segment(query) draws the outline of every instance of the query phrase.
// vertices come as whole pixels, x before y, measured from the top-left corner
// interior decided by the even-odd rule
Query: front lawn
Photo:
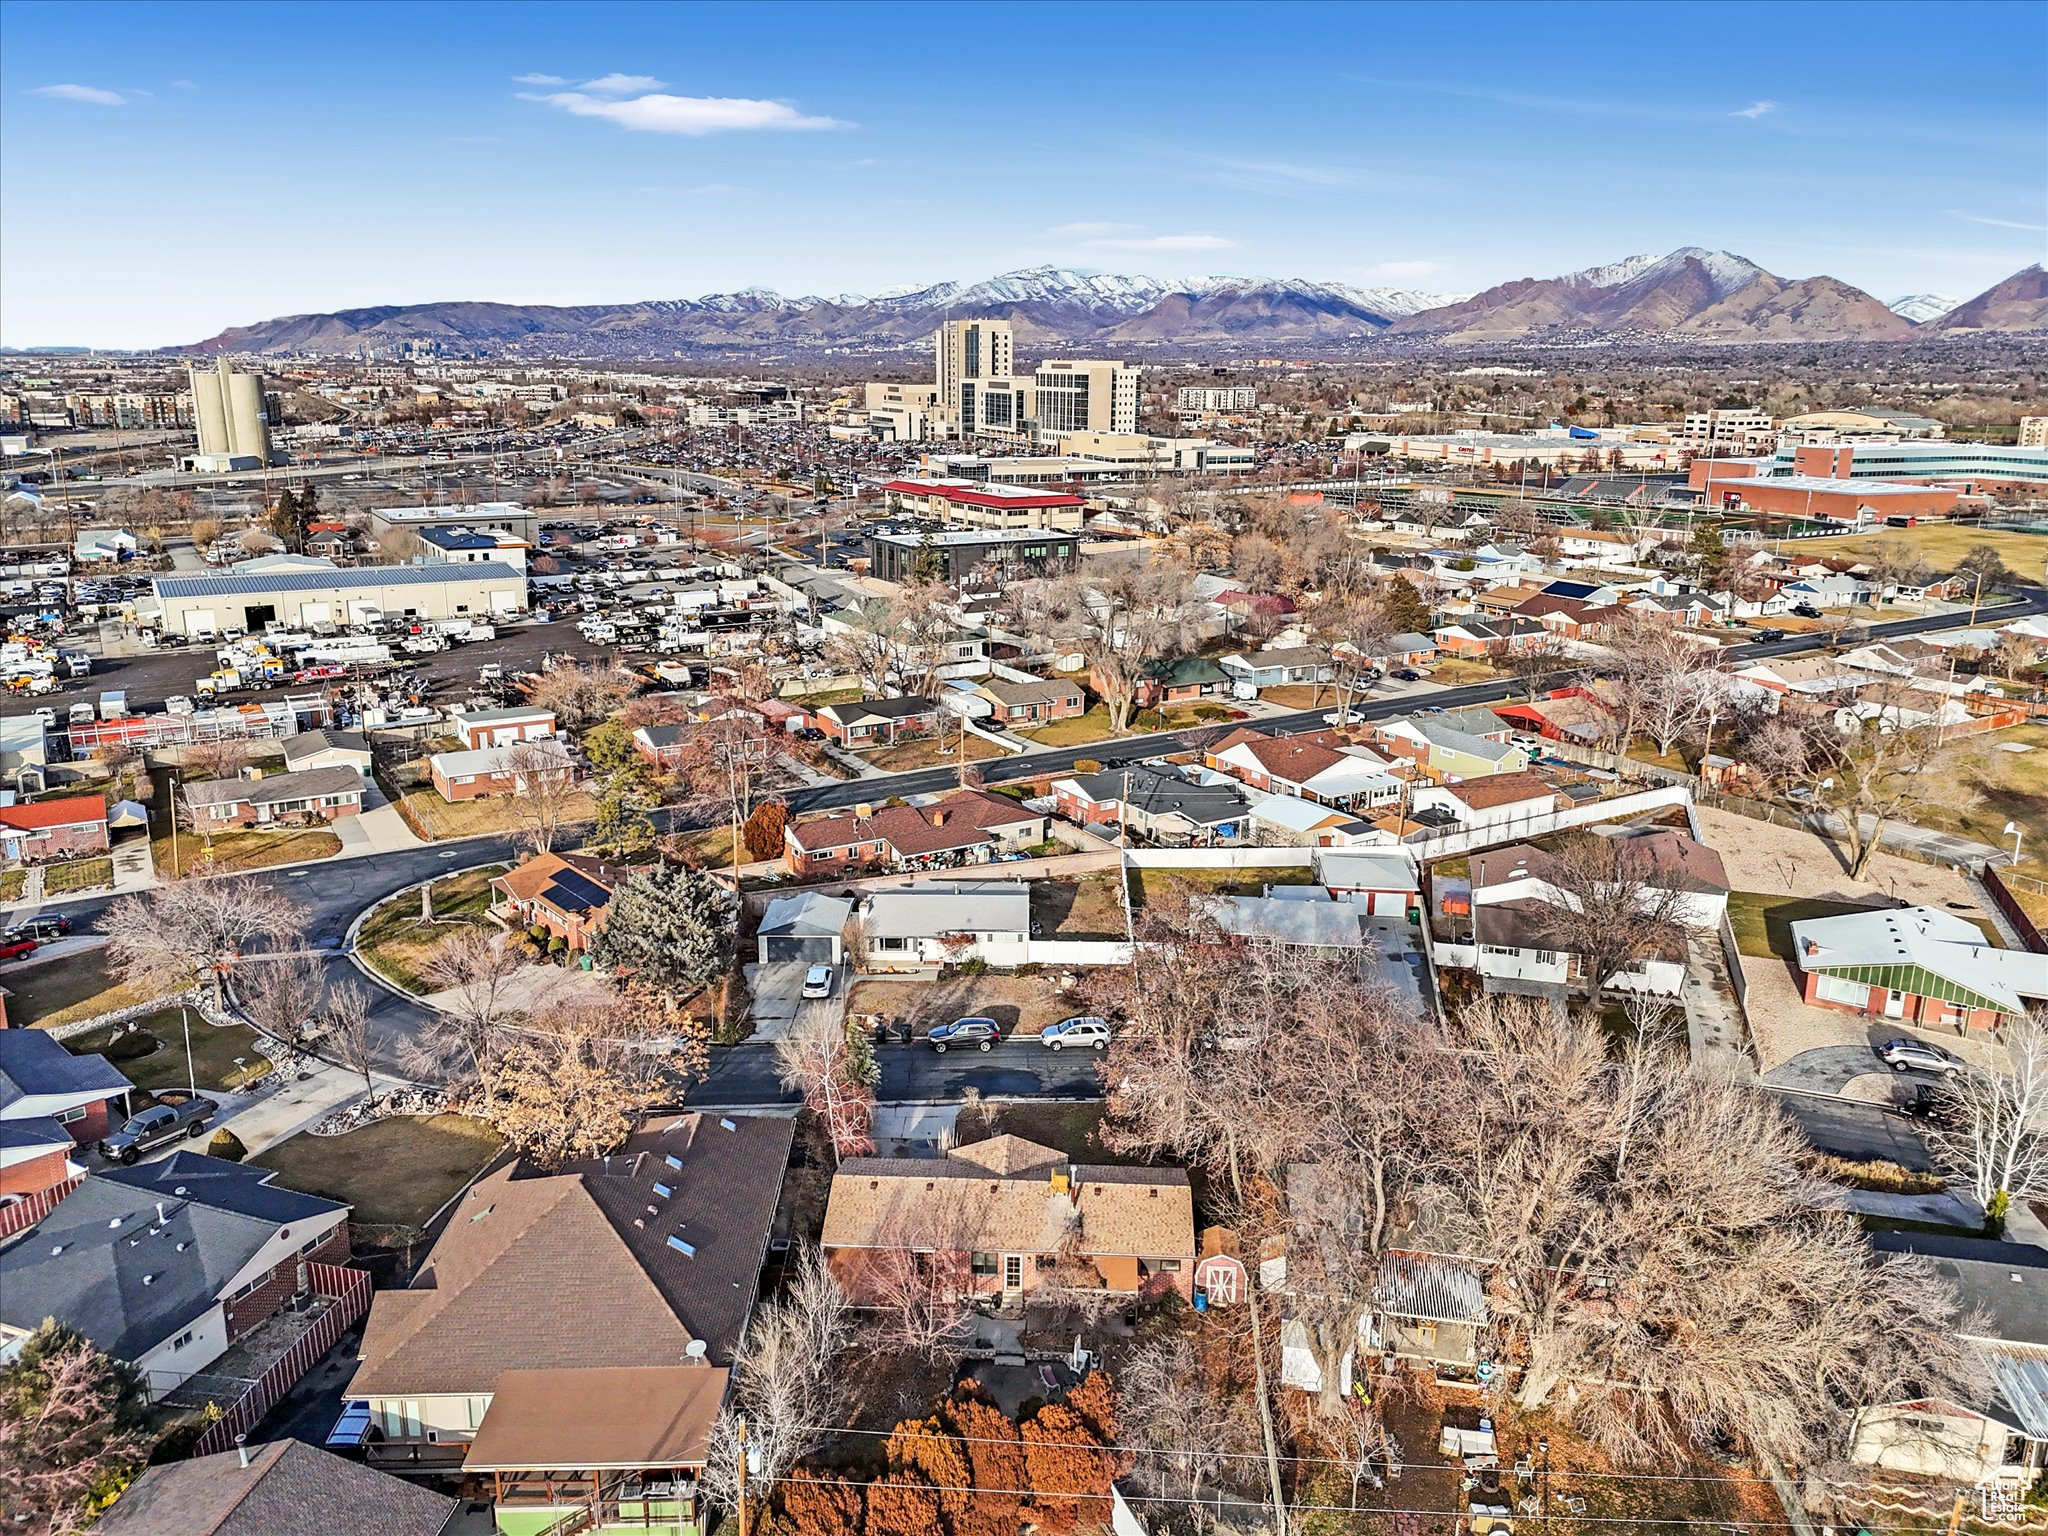
[[[524,825],[516,811],[514,796],[487,796],[452,802],[445,800],[430,783],[399,792],[400,812],[420,836],[432,842],[517,832]],[[577,791],[565,797],[560,819],[564,827],[582,827],[595,820],[595,803],[585,792]]]
[[[440,949],[452,938],[473,927],[494,926],[485,913],[492,901],[489,879],[504,872],[506,866],[495,864],[437,879],[430,888],[434,922],[420,923],[421,899],[418,890],[402,892],[373,909],[357,931],[356,950],[365,963],[398,986],[417,993],[433,990],[425,974]]]
[[[251,1159],[254,1165],[276,1171],[279,1185],[310,1194],[347,1202],[353,1207],[351,1219],[358,1229],[399,1229],[416,1236],[429,1219],[501,1150],[501,1139],[482,1122],[452,1113],[420,1119],[402,1117],[381,1120],[338,1137],[292,1136]]]
[[[256,1049],[257,1032],[244,1025],[213,1026],[195,1011],[190,1014],[191,1067],[187,1072],[185,1011],[172,1006],[131,1022],[100,1029],[64,1042],[72,1054],[102,1054],[138,1088],[157,1091],[195,1086],[201,1091],[230,1091],[269,1074],[274,1065]]]
[[[44,889],[47,896],[54,897],[111,888],[113,881],[113,860],[103,856],[68,861],[46,866],[44,872]]]
[[[961,737],[956,731],[947,735],[909,738],[871,753],[864,751],[855,754],[875,767],[888,772],[899,772],[917,768],[958,764],[961,759]],[[969,762],[1001,758],[1009,755],[1004,747],[969,733],[965,738],[966,757]]]
[[[1127,935],[1126,924],[1118,889],[1119,873],[1104,871],[1067,879],[1036,880],[1029,883],[1032,922],[1043,937],[1074,940],[1085,939],[1123,940]]]
[[[26,880],[26,870],[17,868],[0,872],[0,902],[9,902],[18,901],[22,896]]]
[[[1429,682],[1441,686],[1453,686],[1489,680],[1500,675],[1488,661],[1479,658],[1443,657],[1431,664]]]
[[[10,1025],[50,1028],[152,1000],[160,994],[156,987],[139,987],[122,980],[109,964],[107,950],[101,946],[54,960],[0,969],[0,984],[8,987],[7,1015]]]
[[[1048,746],[1064,746],[1088,744],[1112,738],[1116,734],[1111,726],[1110,711],[1106,705],[1097,704],[1080,715],[1032,726],[1013,726],[1008,728],[1015,734],[1037,745]]]

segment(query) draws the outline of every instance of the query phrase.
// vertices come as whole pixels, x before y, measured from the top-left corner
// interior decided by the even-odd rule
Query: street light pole
[[[2023,829],[2014,821],[2008,820],[2003,829],[2003,833],[2014,837],[2014,847],[2012,855],[2012,863],[2015,867],[2020,860],[2020,856],[2023,839]]]

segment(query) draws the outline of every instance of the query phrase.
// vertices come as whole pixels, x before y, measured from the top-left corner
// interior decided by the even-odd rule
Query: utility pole
[[[738,1484],[737,1513],[738,1536],[747,1536],[747,1464],[748,1460],[746,1419],[742,1415],[737,1421]]]

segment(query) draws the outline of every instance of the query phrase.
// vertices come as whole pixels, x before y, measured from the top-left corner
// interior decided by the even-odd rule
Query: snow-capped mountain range
[[[1914,335],[2048,329],[2036,267],[1961,305],[1940,295],[1912,295],[1890,305],[1830,276],[1784,279],[1737,254],[1688,246],[1664,255],[1644,254],[1554,277],[1517,279],[1474,294],[1440,294],[1292,278],[1199,276],[1164,279],[1039,265],[968,283],[949,281],[884,288],[876,293],[788,296],[763,287],[678,299],[568,307],[458,301],[291,316],[228,330],[179,353],[348,354],[405,341],[433,340],[464,351],[528,355],[632,357],[908,350],[924,345],[940,321],[970,317],[1009,318],[1024,356],[1075,348],[1157,355],[1168,349],[1266,349],[1283,345],[1348,350],[1385,340],[1450,345],[1517,342],[1666,341],[1725,343],[1898,340]]]

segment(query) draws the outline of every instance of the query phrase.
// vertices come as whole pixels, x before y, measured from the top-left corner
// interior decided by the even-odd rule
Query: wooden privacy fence
[[[2048,953],[2048,939],[2018,901],[2006,881],[1988,862],[1979,868],[1980,879],[2000,912],[2012,926],[2026,947],[2036,953]]]
[[[369,1308],[372,1282],[366,1271],[310,1261],[307,1266],[312,1291],[332,1301],[309,1329],[255,1381],[199,1438],[192,1453],[195,1458],[232,1449],[238,1436],[249,1434],[265,1415]]]
[[[52,1211],[65,1196],[80,1184],[85,1176],[81,1174],[49,1188],[33,1193],[0,1207],[0,1238],[11,1236],[40,1221]]]

